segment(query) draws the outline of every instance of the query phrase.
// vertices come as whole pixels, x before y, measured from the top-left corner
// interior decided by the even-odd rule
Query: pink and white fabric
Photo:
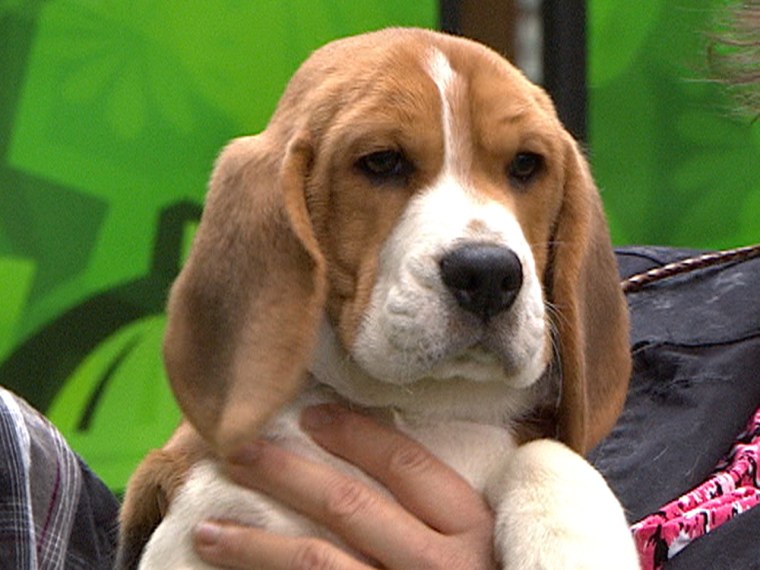
[[[632,530],[640,555],[642,570],[656,570],[694,540],[760,503],[760,482],[757,468],[760,457],[760,409],[758,409],[729,453],[718,465],[709,479],[696,488],[633,525]]]

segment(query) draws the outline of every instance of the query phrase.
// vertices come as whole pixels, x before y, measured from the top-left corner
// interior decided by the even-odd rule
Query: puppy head
[[[185,415],[222,455],[232,452],[297,392],[307,369],[355,402],[411,408],[430,397],[450,415],[460,394],[470,394],[472,405],[493,399],[499,408],[539,381],[555,358],[562,377],[558,422],[560,436],[578,450],[587,450],[610,426],[620,409],[629,371],[625,309],[597,193],[580,152],[559,122],[546,95],[495,53],[473,42],[419,30],[388,30],[339,41],[318,50],[293,77],[267,129],[259,136],[237,139],[222,154],[212,176],[208,199],[191,255],[172,291],[164,355],[171,381]]]

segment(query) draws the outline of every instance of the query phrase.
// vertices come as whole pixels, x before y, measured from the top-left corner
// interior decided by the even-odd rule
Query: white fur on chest
[[[193,467],[184,485],[173,501],[170,510],[147,544],[140,565],[141,570],[160,569],[211,569],[194,554],[191,539],[193,528],[203,520],[216,519],[232,520],[269,530],[282,535],[320,537],[345,547],[335,535],[274,500],[257,492],[240,487],[226,478],[219,464],[212,460],[203,460]],[[414,426],[398,421],[395,426],[421,443],[443,461],[453,468],[479,492],[485,492],[491,477],[498,472],[515,448],[513,439],[507,430],[501,427],[459,421],[447,423]],[[378,484],[355,467],[321,449],[299,427],[300,412],[306,406],[330,401],[330,397],[313,390],[304,394],[275,421],[268,435],[284,448],[344,471],[374,487],[380,488]]]

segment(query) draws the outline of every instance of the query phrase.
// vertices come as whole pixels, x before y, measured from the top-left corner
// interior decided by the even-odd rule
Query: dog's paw
[[[639,568],[638,557],[622,507],[600,474],[581,457],[560,443],[548,440],[539,440],[519,447],[499,477],[489,489],[489,496],[497,511],[496,534],[496,549],[505,569],[583,570],[635,570]]]

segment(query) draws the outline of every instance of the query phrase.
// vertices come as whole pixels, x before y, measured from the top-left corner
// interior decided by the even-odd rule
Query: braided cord
[[[620,283],[625,294],[636,292],[653,283],[667,278],[712,266],[739,261],[744,261],[760,256],[760,244],[709,253],[674,262],[637,274],[626,279]]]

